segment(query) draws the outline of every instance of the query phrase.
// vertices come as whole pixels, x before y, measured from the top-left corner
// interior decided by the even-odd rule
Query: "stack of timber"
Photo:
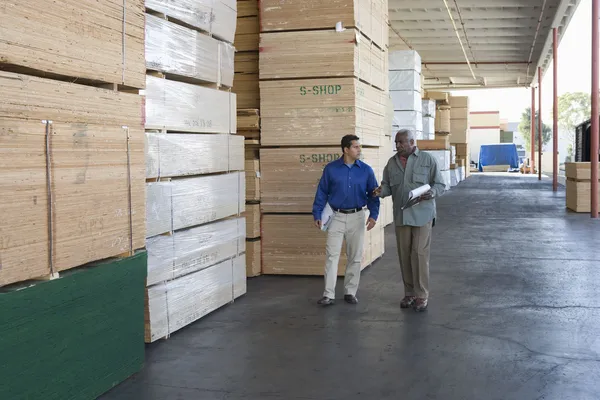
[[[147,0],[146,32],[146,197],[148,271],[146,285],[145,341],[150,342],[164,338],[246,293],[246,273],[245,250],[246,222],[242,215],[245,205],[244,138],[236,135],[236,95],[231,92],[234,76],[234,48],[232,44],[236,27],[236,1],[199,1],[193,10],[184,12],[186,0]]]
[[[567,179],[566,184],[566,207],[575,212],[591,212],[591,162],[569,162],[565,164],[565,174]]]
[[[144,1],[115,1],[68,0],[60,2],[25,0],[3,4],[0,8],[2,27],[0,66],[0,256],[0,305],[2,309],[0,351],[6,360],[0,368],[0,398],[70,398],[76,395],[95,398],[139,370],[143,362],[142,328],[143,302],[140,284],[146,275],[145,230],[143,100],[138,91],[144,88]],[[93,353],[102,347],[102,360],[95,359]],[[39,10],[44,10],[45,18],[39,18]]]
[[[233,92],[237,94],[237,134],[245,137],[246,208],[245,214],[247,225],[246,259],[247,277],[254,277],[261,274],[260,183],[260,165],[259,154],[261,134],[260,125],[259,52],[259,37],[258,0],[237,0],[238,11],[236,32],[234,44],[236,48]]]
[[[311,211],[317,187],[325,165],[341,156],[340,142],[343,135],[355,133],[361,140],[364,161],[372,166],[380,182],[382,169],[383,146],[391,142],[386,116],[388,103],[387,1],[375,0],[364,1],[352,0],[297,2],[281,2],[277,0],[260,1],[260,51],[259,56],[261,132],[260,165],[260,208],[262,215],[262,274],[320,275],[324,273],[326,235],[315,228]],[[365,235],[364,268],[384,253],[382,216],[380,211],[379,224]],[[344,275],[346,262],[343,249],[337,274]]]
[[[143,325],[144,321],[144,288],[146,276],[146,252],[140,252],[131,257],[92,265],[67,271],[58,279],[42,282],[32,286],[26,283],[0,289],[0,307],[2,311],[0,351],[4,360],[0,365],[0,399],[95,399],[120,382],[140,371],[144,363]]]
[[[402,129],[408,129],[416,132],[416,140],[427,139],[433,139],[429,135],[425,136],[423,132],[423,106],[421,90],[421,83],[422,79],[421,70],[421,57],[415,50],[401,50],[390,53],[389,71],[390,93],[394,107],[394,112],[393,127],[395,131]]]
[[[457,160],[463,160],[466,167],[465,178],[470,177],[470,165],[472,159],[470,141],[469,98],[466,96],[449,96],[450,112],[450,140],[452,145],[456,146],[456,156]]]
[[[449,135],[451,130],[451,122],[449,96],[448,92],[442,92],[426,91],[424,94],[424,100],[428,100],[435,101],[436,107],[434,126],[435,134],[444,134]]]

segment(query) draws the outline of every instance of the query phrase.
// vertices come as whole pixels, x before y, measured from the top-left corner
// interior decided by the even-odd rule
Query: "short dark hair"
[[[345,148],[349,148],[352,146],[352,142],[354,141],[358,141],[359,139],[359,137],[355,135],[351,134],[347,135],[345,135],[341,140],[341,146],[342,152],[343,152]]]

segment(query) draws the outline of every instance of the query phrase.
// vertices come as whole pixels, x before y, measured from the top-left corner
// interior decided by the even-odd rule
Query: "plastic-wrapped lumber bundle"
[[[235,172],[227,174],[198,176],[163,182],[147,183],[147,202],[146,213],[148,237],[207,223],[233,215],[237,215],[245,211],[245,174],[240,172]]]
[[[146,14],[146,65],[148,69],[201,80],[231,87],[233,83],[234,65],[234,56],[235,50],[231,44],[223,42],[199,32],[152,15]]]
[[[236,0],[145,0],[146,8],[150,9],[188,24],[200,29],[226,42],[233,43],[236,29],[237,9]]]
[[[148,272],[147,285],[150,286],[165,281],[174,279],[200,270],[240,254],[244,252],[246,223],[244,218],[232,218],[205,225],[177,231],[168,236],[164,235],[156,236],[147,240],[148,258]]]
[[[144,362],[144,306],[146,270],[146,252],[141,252],[131,257],[72,270],[61,274],[61,278],[32,285],[12,287],[0,291],[0,333],[0,352],[3,360],[0,364],[0,399],[36,399],[53,400],[76,399],[94,399],[140,370]]]
[[[156,178],[208,174],[221,172],[238,171],[244,171],[244,140],[243,136],[211,134],[198,134],[200,135],[169,133],[170,134],[146,132],[146,178]]]
[[[246,278],[245,255],[240,255],[187,275],[151,286],[147,290],[148,301],[145,340],[151,342],[167,337],[171,334],[227,304],[246,292]]]
[[[146,101],[146,129],[165,129],[201,133],[236,133],[236,94],[190,84],[178,82],[151,76],[147,76]]]

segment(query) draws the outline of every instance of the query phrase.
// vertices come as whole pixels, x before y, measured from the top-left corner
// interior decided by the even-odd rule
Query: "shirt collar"
[[[345,165],[343,154],[337,161],[339,165]],[[362,167],[362,161],[357,159],[353,165],[355,165],[360,168]]]

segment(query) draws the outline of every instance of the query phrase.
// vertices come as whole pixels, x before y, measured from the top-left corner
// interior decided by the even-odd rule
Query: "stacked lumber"
[[[146,210],[148,265],[146,291],[145,342],[152,342],[166,337],[232,301],[246,292],[246,269],[245,254],[246,220],[242,215],[245,209],[244,137],[237,135],[237,118],[236,95],[231,89],[234,83],[234,41],[236,26],[236,2],[228,0],[201,2],[190,9],[184,0],[148,0],[146,4],[146,124]]]
[[[429,140],[435,139],[435,126],[436,108],[436,104],[435,100],[427,99],[423,99],[422,102],[423,136],[424,139]]]
[[[408,129],[416,132],[416,140],[426,139],[430,139],[429,135],[425,136],[423,132],[423,107],[421,87],[421,59],[419,54],[415,50],[390,51],[389,73],[390,93],[394,109],[393,129],[397,131],[401,129]],[[431,113],[429,109],[426,112]]]
[[[0,365],[0,399],[94,399],[141,370],[144,364],[143,322],[144,318],[144,284],[146,276],[146,252],[141,252],[131,257],[89,265],[85,268],[74,269],[61,274],[61,278],[32,285],[26,283],[0,289],[0,308],[2,312],[0,350],[4,360]]]
[[[17,2],[4,2],[0,8],[2,23],[0,46],[0,238],[0,305],[2,309],[0,350],[5,360],[1,367],[0,398],[70,398],[74,394],[95,399],[142,368],[144,353],[142,340],[143,294],[140,286],[146,274],[145,227],[143,99],[138,93],[144,86],[144,1],[39,1],[25,0]],[[101,359],[92,355],[99,348],[104,349]]]
[[[246,272],[248,277],[253,277],[261,274],[260,209],[260,167],[259,152],[261,141],[261,135],[259,73],[259,15],[258,0],[237,0],[237,6],[238,10],[236,31],[234,44],[236,48],[235,63],[235,73],[233,91],[237,96],[237,134],[246,138],[245,164],[246,182],[246,203],[247,231]]]
[[[268,0],[259,2],[260,28],[259,75],[260,79],[261,146],[260,151],[260,210],[262,214],[262,274],[320,275],[324,274],[326,234],[315,229],[311,212],[317,187],[324,167],[341,156],[340,141],[344,135],[355,133],[364,147],[362,157],[373,169],[380,182],[382,173],[382,157],[387,157],[381,148],[391,145],[391,117],[389,113],[387,31],[387,0],[319,0],[307,2],[296,1],[286,2]],[[383,214],[380,210],[379,222],[374,229],[365,233],[364,268],[383,254]],[[345,256],[341,257],[338,274],[343,275],[345,271]]]
[[[469,98],[465,96],[449,96],[450,111],[450,143],[456,147],[456,160],[464,160],[465,168],[465,178],[470,177],[470,166],[472,158],[471,154],[470,137],[470,123]]]
[[[567,179],[566,186],[566,207],[575,212],[591,212],[591,162],[569,162],[565,164],[565,174]]]

